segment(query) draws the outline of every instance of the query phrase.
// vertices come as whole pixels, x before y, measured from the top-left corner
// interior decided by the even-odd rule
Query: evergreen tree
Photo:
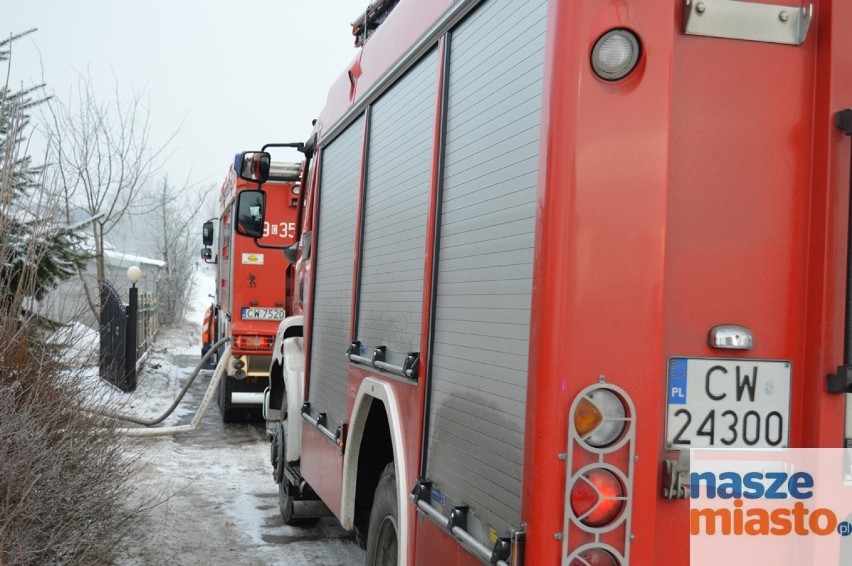
[[[30,110],[48,100],[42,94],[44,85],[18,90],[10,88],[8,82],[0,88],[0,263],[0,310],[5,315],[13,315],[29,305],[28,299],[41,299],[49,290],[76,273],[76,268],[83,265],[89,256],[82,247],[81,225],[63,225],[58,222],[57,199],[52,199],[44,184],[44,170],[34,164],[28,151],[26,134],[29,128]],[[12,42],[34,32],[30,30],[0,42],[0,63],[5,62],[8,74]]]
[[[8,72],[6,72],[7,83],[0,87],[0,165],[2,188],[2,201],[5,206],[13,196],[21,196],[37,188],[38,179],[41,169],[33,165],[31,157],[22,150],[26,141],[24,133],[29,124],[29,110],[47,100],[45,97],[33,98],[43,92],[44,85],[39,85],[16,92],[11,89],[8,83]],[[12,42],[32,33],[36,30],[30,30],[13,36],[0,42],[0,63],[6,63],[8,71]]]

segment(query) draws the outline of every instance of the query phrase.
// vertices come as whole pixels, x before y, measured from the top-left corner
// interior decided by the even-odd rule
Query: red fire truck
[[[227,370],[221,381],[218,400],[223,422],[229,422],[260,414],[264,390],[267,386],[273,341],[276,329],[287,313],[285,307],[292,271],[281,250],[295,242],[300,172],[300,163],[272,163],[269,173],[267,211],[261,237],[255,243],[251,239],[234,237],[234,207],[238,194],[244,190],[257,188],[257,184],[240,179],[232,165],[220,191],[221,214],[218,220],[217,273],[216,297],[205,315],[202,337],[202,355],[221,337],[230,337],[232,356],[225,361]],[[212,220],[204,224],[203,242],[206,247],[213,244],[214,226]],[[202,255],[210,257],[213,252],[203,250]]]
[[[296,267],[295,302],[277,337],[266,414],[274,431],[273,458],[285,518],[297,520],[317,511],[314,496],[367,541],[367,564],[681,565],[689,563],[688,491],[690,447],[840,447],[851,435],[843,422],[852,358],[848,289],[850,139],[852,125],[852,4],[846,0],[799,2],[710,0],[436,0],[375,3],[357,29],[374,31],[334,85],[305,150],[306,166]],[[266,153],[244,154],[247,178],[263,181]],[[254,211],[263,204],[262,192],[244,192],[239,206]],[[246,216],[241,233],[259,235],[258,217]]]

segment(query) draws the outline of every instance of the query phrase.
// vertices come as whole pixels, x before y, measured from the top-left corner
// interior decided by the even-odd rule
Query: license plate
[[[669,358],[668,373],[666,439],[667,449],[768,447],[788,447],[791,379],[791,363],[787,361],[742,359],[688,358]]]
[[[283,320],[285,317],[285,309],[281,308],[246,307],[241,309],[241,318],[244,320]]]

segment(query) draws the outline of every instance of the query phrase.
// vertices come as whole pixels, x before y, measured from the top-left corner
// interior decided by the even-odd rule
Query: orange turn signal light
[[[611,390],[604,388],[597,388],[589,391],[580,399],[574,412],[574,426],[577,433],[588,446],[596,448],[603,448],[613,445],[625,433],[626,421],[626,409],[622,400]]]
[[[597,406],[588,399],[584,397],[579,402],[576,410],[574,414],[574,425],[577,432],[581,437],[587,436],[599,426],[603,420],[603,416]]]

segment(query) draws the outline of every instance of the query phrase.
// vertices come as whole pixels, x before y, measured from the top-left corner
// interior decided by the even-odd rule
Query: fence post
[[[131,287],[129,290],[129,303],[127,311],[127,327],[125,355],[125,391],[134,391],[137,385],[136,364],[138,357],[138,344],[137,340],[138,334],[138,289],[136,285],[142,274],[139,266],[131,266],[127,271],[127,276],[131,283]]]
[[[134,283],[129,291],[129,304],[127,310],[126,354],[125,355],[125,384],[124,391],[134,391],[136,387],[137,333],[138,303],[138,290]]]

